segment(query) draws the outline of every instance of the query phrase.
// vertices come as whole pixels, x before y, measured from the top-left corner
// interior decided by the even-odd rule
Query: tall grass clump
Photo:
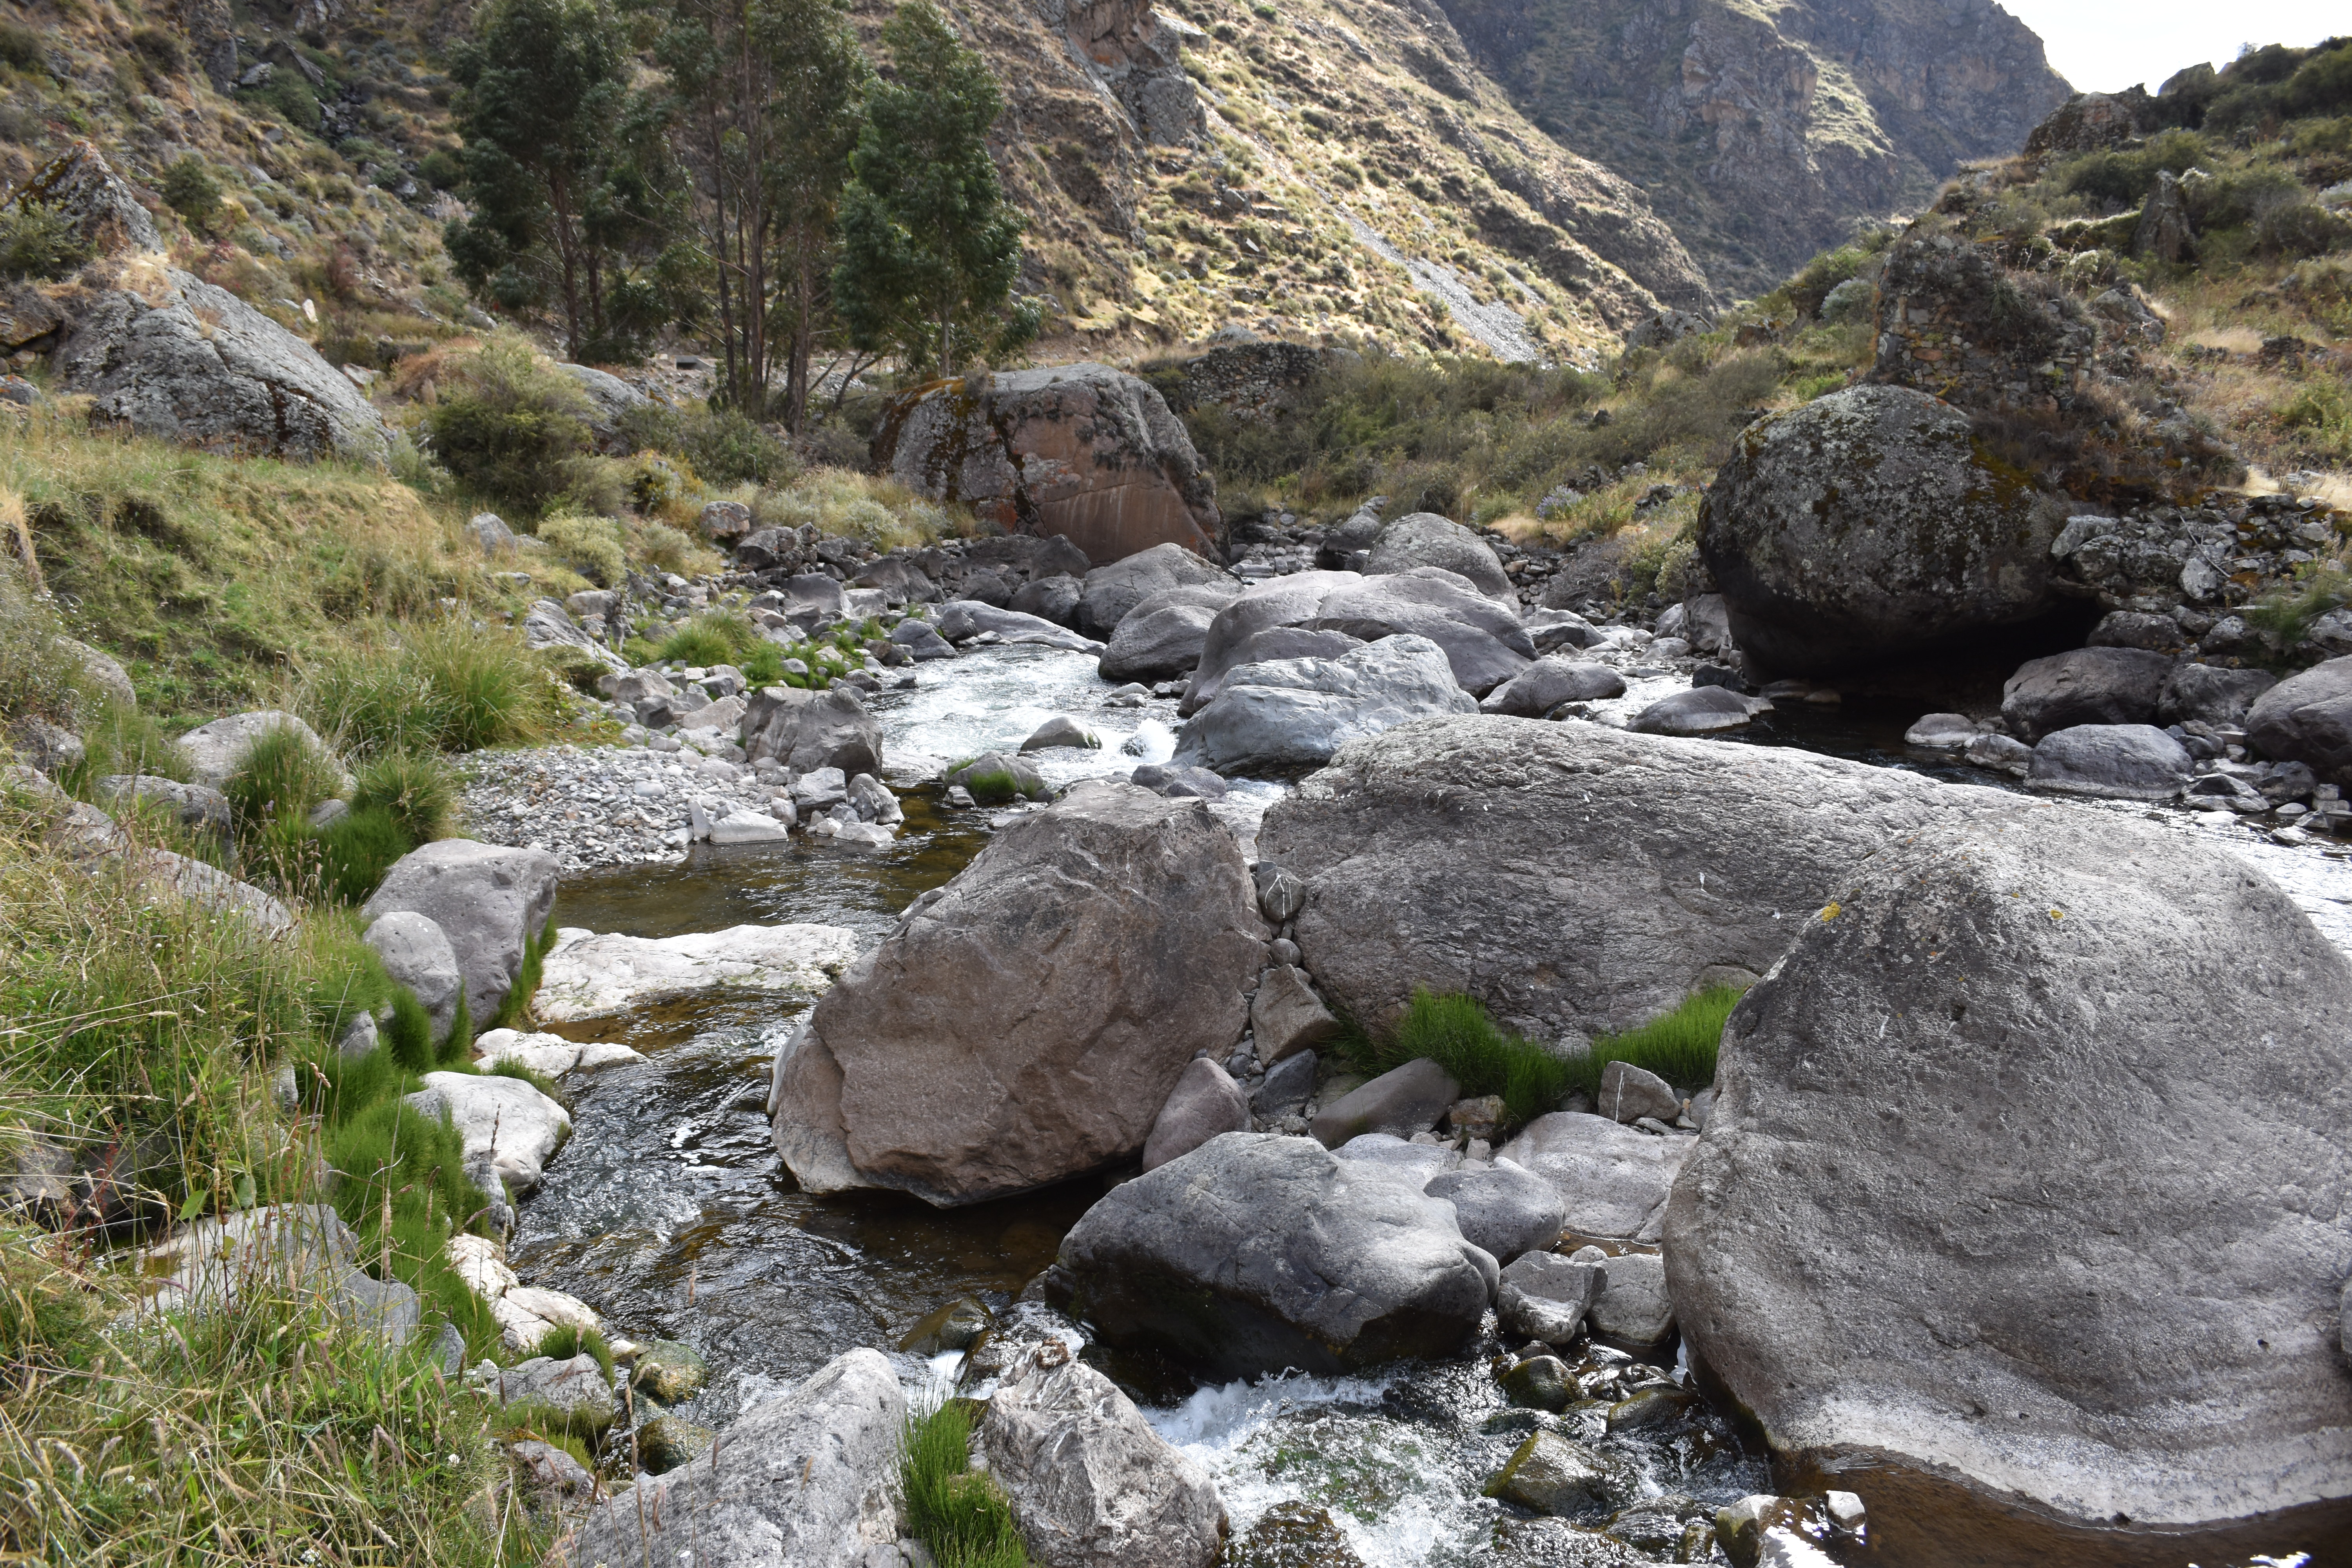
[[[537,739],[555,713],[556,693],[541,661],[510,632],[477,629],[454,619],[401,626],[394,639],[331,655],[314,662],[303,678],[295,701],[307,721],[350,752],[362,758],[393,752],[460,752]]]
[[[927,544],[944,537],[972,533],[976,528],[968,513],[928,500],[897,481],[836,468],[810,468],[783,489],[763,490],[751,501],[755,528],[813,526],[823,534],[862,539],[880,549]]]
[[[1601,1072],[1610,1061],[1621,1060],[1651,1072],[1685,1092],[1696,1092],[1712,1085],[1716,1075],[1719,1045],[1727,1018],[1744,993],[1735,987],[1717,987],[1693,994],[1673,1010],[1628,1032],[1603,1036],[1594,1041],[1589,1055],[1577,1063],[1575,1087],[1589,1092],[1598,1091]]]
[[[970,1470],[971,1404],[950,1399],[929,1412],[910,1416],[902,1441],[900,1475],[911,1531],[929,1546],[940,1568],[1026,1568],[1029,1561],[1005,1498],[987,1475]]]
[[[1501,1096],[1514,1122],[1522,1124],[1556,1108],[1571,1085],[1572,1065],[1543,1047],[1497,1026],[1476,999],[1459,994],[1437,994],[1417,987],[1403,1014],[1383,1037],[1355,1030],[1343,1039],[1342,1050],[1360,1070],[1377,1075],[1415,1059],[1434,1060],[1459,1085],[1465,1097]]]

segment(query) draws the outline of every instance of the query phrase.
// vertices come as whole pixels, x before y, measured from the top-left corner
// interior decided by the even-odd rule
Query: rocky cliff
[[[1441,0],[1444,14],[1518,108],[1551,138],[1607,166],[1641,189],[1722,291],[1760,292],[1815,252],[1843,239],[1858,218],[1916,211],[1963,160],[2012,154],[2033,125],[2067,96],[2066,83],[2047,65],[2039,37],[1990,0]]]

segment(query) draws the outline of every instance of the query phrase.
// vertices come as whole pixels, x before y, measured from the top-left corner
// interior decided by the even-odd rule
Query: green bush
[[[58,279],[73,272],[90,258],[94,247],[81,238],[67,220],[47,205],[26,197],[0,211],[0,277],[14,279]]]
[[[357,905],[373,894],[393,865],[416,847],[416,841],[388,809],[379,804],[357,806],[317,834],[319,892],[345,904]]]
[[[222,189],[201,158],[191,153],[175,161],[165,170],[160,190],[167,205],[179,214],[193,231],[207,233],[220,212]]]
[[[338,793],[341,776],[333,761],[297,730],[281,728],[264,732],[248,745],[237,767],[223,785],[240,835],[258,833],[274,825],[301,824],[314,806]]]
[[[731,662],[761,648],[776,646],[766,642],[746,616],[733,611],[705,611],[677,627],[660,644],[656,658],[702,667]]]
[[[541,521],[536,531],[538,537],[551,546],[564,563],[601,587],[616,586],[625,580],[627,565],[618,526],[609,519],[562,514]]]
[[[722,485],[749,483],[770,486],[787,484],[799,474],[802,467],[789,442],[739,411],[724,407],[677,408],[649,402],[625,412],[618,422],[622,437],[632,449],[661,451],[681,459],[705,480]]]
[[[45,63],[45,49],[42,36],[38,31],[13,21],[0,21],[0,64],[27,71],[40,70]]]
[[[434,456],[453,476],[482,495],[527,515],[543,510],[564,491],[571,464],[592,449],[588,400],[574,381],[542,360],[520,335],[503,331],[488,340],[475,353],[449,363],[451,382],[425,417]]]
[[[1577,1065],[1576,1086],[1589,1092],[1597,1092],[1602,1068],[1612,1060],[1622,1060],[1649,1071],[1688,1094],[1711,1087],[1716,1074],[1718,1048],[1726,1019],[1743,993],[1727,986],[1696,993],[1666,1015],[1626,1033],[1602,1037],[1594,1042],[1589,1056]]]
[[[1025,1568],[1029,1561],[1005,1498],[987,1475],[970,1470],[971,1405],[950,1399],[931,1411],[910,1416],[902,1441],[900,1473],[910,1531],[928,1545],[940,1568]]]
[[[534,740],[553,716],[555,696],[540,660],[511,632],[475,629],[463,620],[400,626],[400,643],[332,656],[307,672],[297,702],[306,719],[348,751],[363,758],[402,752],[415,759],[436,752],[462,752]]]
[[[450,768],[436,755],[398,749],[381,752],[361,763],[355,773],[356,789],[352,797],[353,813],[379,809],[415,845],[451,836],[458,798],[458,784]]]

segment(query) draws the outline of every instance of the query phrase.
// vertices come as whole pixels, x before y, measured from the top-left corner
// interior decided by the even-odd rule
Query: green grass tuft
[[[1713,1085],[1720,1040],[1727,1016],[1743,993],[1736,988],[1723,987],[1695,993],[1673,1010],[1633,1030],[1595,1040],[1589,1057],[1578,1064],[1577,1088],[1596,1093],[1603,1068],[1612,1060],[1622,1060],[1654,1073],[1684,1093],[1695,1093]]]
[[[420,757],[531,741],[543,733],[555,712],[555,695],[544,664],[510,632],[476,629],[460,620],[401,626],[398,645],[341,653],[321,660],[308,672],[297,701],[305,718],[358,758],[370,759],[397,752]]]
[[[238,766],[224,785],[240,836],[257,835],[278,824],[301,824],[313,806],[334,795],[341,780],[334,763],[297,730],[280,727],[259,735],[248,745]]]
[[[557,1327],[539,1342],[533,1354],[558,1360],[568,1360],[583,1353],[593,1355],[609,1381],[615,1376],[615,1365],[612,1351],[604,1337],[595,1330],[583,1330],[572,1324]]]
[[[355,808],[318,834],[320,891],[342,903],[359,905],[372,894],[393,865],[416,847],[389,809],[377,804]]]
[[[1499,1028],[1475,999],[1460,994],[1439,994],[1419,988],[1387,1038],[1376,1038],[1357,1026],[1344,1034],[1339,1049],[1360,1072],[1382,1073],[1417,1058],[1433,1059],[1454,1078],[1465,1097],[1501,1095],[1514,1122],[1521,1124],[1556,1108],[1570,1088],[1575,1066],[1535,1043]]]
[[[934,1409],[909,1418],[902,1441],[901,1479],[911,1531],[928,1545],[940,1568],[1026,1568],[1029,1561],[1004,1496],[986,1475],[970,1469],[971,1405],[952,1399]]]

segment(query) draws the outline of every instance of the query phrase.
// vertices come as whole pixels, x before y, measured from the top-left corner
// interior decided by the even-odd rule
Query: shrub
[[[549,544],[564,563],[598,586],[616,586],[625,579],[627,567],[619,528],[608,519],[565,515],[543,520],[537,530],[538,537]]]
[[[404,626],[399,645],[331,655],[306,673],[296,703],[308,721],[353,754],[365,758],[393,752],[464,752],[530,740],[541,733],[552,712],[554,697],[540,660],[509,632],[475,629],[464,621],[453,620]]]
[[[706,407],[681,409],[650,403],[627,410],[618,422],[622,436],[634,448],[660,450],[682,460],[694,472],[717,484],[784,485],[798,475],[801,466],[788,441],[736,409]]]
[[[58,640],[56,624],[47,606],[31,597],[14,563],[0,557],[0,721],[34,716],[70,725],[85,704],[79,662]],[[5,528],[0,528],[0,550],[8,545]]]
[[[577,384],[541,358],[520,335],[500,331],[464,358],[444,358],[443,371],[454,379],[425,417],[436,458],[458,479],[488,498],[528,515],[542,510],[564,490],[569,463],[590,450],[589,404]]]
[[[1612,1060],[1622,1060],[1652,1072],[1678,1089],[1691,1093],[1713,1085],[1718,1049],[1726,1018],[1743,993],[1725,986],[1694,994],[1675,1008],[1647,1024],[1621,1035],[1604,1036],[1595,1041],[1588,1057],[1577,1064],[1576,1087],[1597,1092],[1602,1068]]]
[[[335,795],[341,784],[341,773],[331,759],[295,729],[280,728],[262,733],[250,743],[238,765],[224,785],[240,835],[260,831],[275,824],[299,824],[319,803]]]
[[[2264,255],[2297,259],[2322,256],[2352,239],[2352,223],[2313,202],[2296,202],[2277,206],[2263,214],[2255,224],[2255,247]]]
[[[894,480],[874,478],[841,468],[814,468],[799,477],[788,489],[761,492],[751,502],[755,528],[812,526],[824,534],[863,539],[879,548],[922,545],[950,535],[970,532],[973,526],[967,516],[920,498]]]
[[[73,272],[90,258],[94,248],[79,236],[68,222],[48,205],[26,197],[0,211],[0,275],[12,279],[58,279]]]
[[[35,29],[12,21],[0,21],[0,64],[28,71],[41,70],[45,63],[46,53],[42,35]]]
[[[705,611],[677,627],[660,644],[656,658],[700,667],[731,662],[759,649],[776,646],[766,642],[748,619],[737,612]]]
[[[201,159],[192,153],[184,155],[166,168],[160,190],[166,203],[197,233],[207,233],[220,212],[222,189]]]
[[[929,1546],[940,1568],[1025,1568],[1028,1561],[1007,1502],[990,1477],[970,1469],[971,1405],[967,1401],[949,1400],[932,1410],[910,1417],[902,1440],[900,1477],[911,1531]]]

